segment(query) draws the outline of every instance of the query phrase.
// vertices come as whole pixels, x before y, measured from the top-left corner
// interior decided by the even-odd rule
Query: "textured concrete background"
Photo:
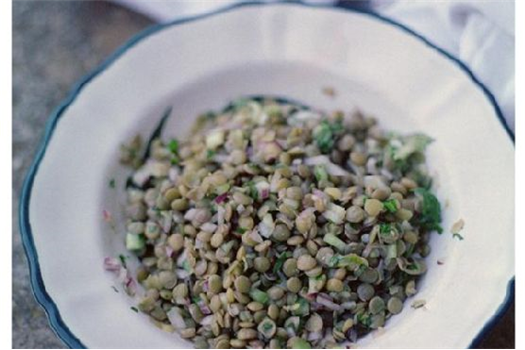
[[[43,134],[45,122],[52,111],[66,96],[74,83],[85,74],[94,68],[106,57],[131,36],[152,23],[148,19],[108,3],[99,1],[59,1],[13,1],[13,102],[14,106],[13,127],[13,287],[13,348],[65,348],[62,343],[49,328],[45,313],[36,303],[31,293],[27,265],[18,230],[17,208],[22,182]],[[485,338],[479,346],[486,348],[514,348],[514,305],[493,330]],[[462,313],[458,311],[458,317],[463,317]]]

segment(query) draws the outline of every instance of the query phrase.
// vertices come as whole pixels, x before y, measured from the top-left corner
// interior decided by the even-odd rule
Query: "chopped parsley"
[[[178,153],[179,145],[179,144],[178,140],[174,139],[173,139],[169,142],[168,146],[168,150],[169,149],[171,153],[176,154]]]
[[[135,307],[134,306],[129,308],[131,309],[131,310],[137,313],[140,311]]]
[[[247,229],[241,227],[237,227],[235,231],[236,232],[240,234],[244,234],[247,230]]]
[[[180,163],[180,159],[178,155],[179,147],[179,143],[177,139],[172,139],[168,144],[168,148],[172,154],[171,160],[171,164],[173,165],[177,165]]]
[[[321,152],[325,154],[329,153],[333,148],[335,143],[335,139],[334,134],[342,130],[342,125],[340,121],[332,123],[325,120],[321,122],[319,126],[314,129],[313,136],[318,147]]]
[[[127,268],[126,261],[127,258],[123,255],[121,254],[120,253],[119,258],[123,267],[126,268]]]
[[[275,325],[270,322],[267,322],[263,324],[263,330],[267,332],[268,331],[272,330],[274,326]]]
[[[188,260],[185,260],[182,264],[183,269],[188,272],[191,272],[191,268],[189,263]]]
[[[216,151],[209,149],[208,148],[206,155],[207,159],[211,159],[215,156],[216,152]]]
[[[357,315],[357,319],[358,323],[359,323],[365,327],[368,328],[370,327],[372,322],[371,317],[371,315],[366,315],[361,313]]]
[[[305,316],[309,314],[310,310],[309,304],[308,301],[303,298],[299,298],[296,304],[295,304],[291,307],[293,308],[292,313],[295,316]]]
[[[431,231],[434,230],[441,234],[444,231],[440,225],[441,219],[441,207],[439,202],[437,198],[430,192],[426,189],[422,188],[418,188],[413,191],[418,195],[421,196],[423,201],[420,215],[416,219],[421,226],[426,229]]]
[[[250,181],[246,184],[248,187],[248,194],[252,199],[257,200],[258,198],[258,191],[254,182],[255,181]]]
[[[387,223],[382,223],[378,226],[380,226],[380,234],[389,234],[392,230],[392,225]]]
[[[389,199],[383,203],[384,207],[388,212],[393,213],[397,212],[397,204],[395,199]]]
[[[281,270],[282,266],[283,266],[285,261],[292,256],[292,253],[290,252],[283,252],[277,259],[274,266],[273,271],[275,273],[276,273]]]
[[[109,187],[112,189],[116,188],[116,180],[113,178],[109,180]]]
[[[325,165],[316,165],[314,168],[314,175],[317,181],[319,182],[328,180],[328,174],[324,166]]]

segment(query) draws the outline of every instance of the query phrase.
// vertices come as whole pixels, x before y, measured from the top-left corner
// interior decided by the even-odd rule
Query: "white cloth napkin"
[[[493,94],[502,110],[505,119],[510,129],[514,131],[515,121],[515,59],[514,0],[468,1],[372,0],[370,3],[371,9],[385,16],[393,19],[409,27],[462,61],[471,69],[474,74]],[[160,23],[176,19],[210,12],[243,1],[239,0],[207,1],[168,1],[114,0],[114,1],[146,15]],[[318,4],[336,4],[336,0],[307,0],[303,2]]]

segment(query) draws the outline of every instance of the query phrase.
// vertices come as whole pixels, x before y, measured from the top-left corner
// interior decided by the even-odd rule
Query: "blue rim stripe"
[[[180,19],[164,24],[154,25],[137,34],[106,59],[103,63],[90,73],[83,77],[73,89],[69,95],[51,115],[47,123],[45,133],[42,141],[24,182],[20,200],[19,213],[19,226],[25,252],[29,263],[30,277],[34,295],[37,301],[44,309],[48,317],[52,329],[63,342],[71,348],[87,348],[84,344],[76,337],[63,321],[56,305],[46,290],[39,265],[38,256],[34,243],[29,214],[29,208],[34,180],[40,164],[45,154],[46,149],[60,118],[67,108],[71,105],[83,88],[95,77],[110,66],[124,53],[142,40],[155,33],[172,26],[194,21],[230,11],[238,8],[250,6],[278,6],[283,3],[309,7],[332,8],[332,6],[323,6],[285,1],[281,3],[265,3],[257,2],[241,3],[226,7],[213,12],[191,17]],[[425,44],[458,65],[484,93],[487,98],[492,105],[502,126],[513,143],[515,139],[514,135],[506,123],[500,108],[493,94],[485,87],[462,61],[432,43],[427,39],[413,30],[391,19],[367,10],[351,8],[339,6],[335,8],[340,10],[363,14],[392,25],[419,39]],[[506,296],[495,315],[487,322],[480,332],[473,340],[470,347],[476,346],[487,331],[491,329],[510,305],[510,301],[514,299],[514,277],[509,282]]]

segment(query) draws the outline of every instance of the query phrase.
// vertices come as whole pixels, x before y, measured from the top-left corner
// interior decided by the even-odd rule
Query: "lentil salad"
[[[145,149],[139,136],[123,147],[121,161],[134,169],[127,186],[126,226],[126,248],[137,256],[141,264],[134,277],[144,291],[137,308],[149,315],[158,326],[192,340],[197,348],[332,348],[348,341],[355,342],[362,336],[383,326],[388,319],[402,311],[407,298],[417,294],[416,282],[426,271],[425,257],[430,253],[429,239],[432,231],[441,232],[441,205],[430,189],[431,179],[426,169],[424,151],[432,139],[422,134],[401,135],[381,130],[376,120],[358,111],[349,115],[339,111],[328,114],[289,102],[266,99],[240,99],[221,112],[204,114],[197,119],[191,139],[163,141],[158,132]],[[135,293],[133,276],[125,276],[125,284],[131,294]],[[114,272],[118,263],[109,259],[105,264]]]

